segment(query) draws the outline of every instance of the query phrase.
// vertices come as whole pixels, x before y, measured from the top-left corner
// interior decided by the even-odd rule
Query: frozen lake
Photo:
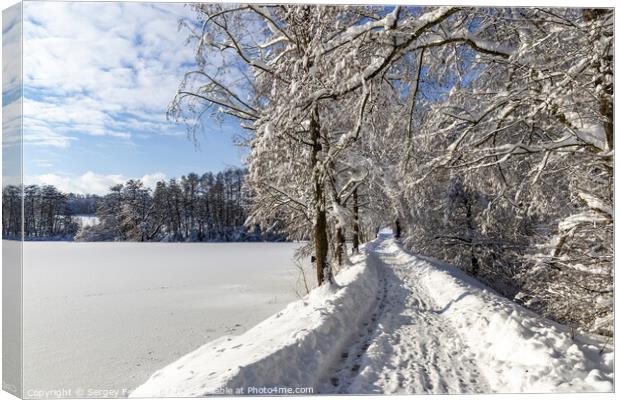
[[[235,335],[243,332],[296,299],[295,289],[298,273],[293,259],[294,251],[302,245],[298,243],[233,243],[199,244],[26,242],[24,248],[24,390],[47,390],[68,389],[86,396],[96,390],[113,390],[132,389],[145,381],[152,373],[205,343],[223,335]]]

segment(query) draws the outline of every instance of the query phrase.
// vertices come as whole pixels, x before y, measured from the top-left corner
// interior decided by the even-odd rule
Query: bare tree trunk
[[[335,261],[339,266],[343,266],[343,259],[346,251],[345,244],[345,235],[344,226],[340,224],[343,221],[338,221],[336,228],[335,245],[334,253]],[[342,203],[340,198],[336,189],[335,183],[332,179],[331,184],[333,199],[333,201],[340,207]]]
[[[353,254],[358,254],[359,252],[360,235],[359,216],[358,190],[356,187],[353,192],[353,232],[352,245],[353,249],[352,250]]]
[[[613,150],[614,146],[613,139],[613,132],[614,128],[613,115],[613,103],[612,96],[606,95],[601,98],[600,104],[600,110],[601,114],[605,116],[606,120],[604,125],[606,134],[607,145],[609,150]],[[612,93],[613,91],[613,85],[612,87]]]
[[[311,115],[310,124],[311,139],[313,145],[311,155],[311,166],[313,170],[314,200],[315,213],[314,236],[315,253],[317,272],[317,279],[319,286],[326,282],[331,282],[331,277],[327,267],[328,248],[327,225],[327,221],[323,183],[321,180],[320,172],[317,167],[318,161],[318,155],[321,150],[320,137],[320,130],[318,110],[317,106],[315,105]]]
[[[327,223],[325,210],[317,210],[317,215],[314,232],[315,252],[317,267],[317,280],[319,285],[332,280],[327,269],[328,243],[327,234]]]
[[[400,223],[399,219],[396,219],[395,224],[396,231],[395,234],[395,238],[400,240],[402,232]]]
[[[342,266],[343,262],[343,258],[345,245],[345,237],[344,230],[342,227],[338,227],[336,233],[336,254],[337,262],[339,266]]]
[[[471,242],[470,250],[471,272],[473,276],[478,276],[480,265],[476,253],[474,241],[474,233],[473,216],[471,204],[466,197],[465,203],[466,211],[466,221],[468,229],[468,235]]]

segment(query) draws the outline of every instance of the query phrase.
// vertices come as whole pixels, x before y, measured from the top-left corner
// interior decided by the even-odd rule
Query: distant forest
[[[111,187],[109,193],[103,196],[63,193],[51,185],[28,185],[23,188],[23,227],[25,240],[127,241],[173,241],[177,242],[226,241],[274,241],[283,240],[284,236],[271,232],[263,232],[257,227],[247,228],[244,224],[247,217],[247,208],[251,195],[244,187],[244,180],[247,170],[232,168],[215,174],[210,172],[200,175],[191,173],[178,179],[157,182],[155,189],[148,188],[139,180],[133,180]],[[21,187],[9,185],[3,188],[3,238],[16,239],[21,236]],[[83,223],[85,216],[96,216],[96,224]],[[277,222],[272,227],[277,229]]]

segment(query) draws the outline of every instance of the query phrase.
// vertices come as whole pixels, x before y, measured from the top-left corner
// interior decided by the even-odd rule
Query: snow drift
[[[232,337],[222,337],[203,346],[152,375],[148,381],[132,392],[131,397],[192,397],[227,393],[227,390],[241,388],[248,394],[248,388],[261,387],[316,388],[323,374],[340,356],[340,352],[350,341],[352,335],[356,334],[356,328],[375,305],[379,279],[376,265],[365,262],[364,255],[351,258],[353,264],[339,273],[336,278],[336,284],[315,289],[303,299],[290,304],[282,311],[274,315],[240,336]]]

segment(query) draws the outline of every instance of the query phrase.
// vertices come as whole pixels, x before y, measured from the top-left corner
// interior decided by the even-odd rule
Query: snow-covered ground
[[[96,225],[99,223],[99,219],[97,216],[93,215],[76,215],[72,217],[78,224],[81,227],[88,227]]]
[[[242,335],[226,337],[208,343],[157,372],[131,394],[137,397],[162,396],[196,396],[242,390],[246,393],[288,393],[269,391],[309,388],[316,393],[436,393],[613,391],[613,350],[596,338],[572,337],[568,329],[538,316],[500,296],[455,268],[404,252],[388,233],[383,233],[377,240],[365,246],[365,255],[352,257],[352,265],[336,276],[337,285],[321,287],[303,299],[292,304]]]
[[[287,243],[229,243],[207,244],[25,242],[24,247],[24,347],[25,391],[58,389],[81,390],[84,397],[89,395],[88,389],[107,390],[111,392],[91,392],[92,395],[119,395],[121,389],[133,389],[148,378],[152,373],[205,343],[223,335],[242,333],[297,298],[294,287],[298,274],[293,261],[293,253],[301,244]]]

